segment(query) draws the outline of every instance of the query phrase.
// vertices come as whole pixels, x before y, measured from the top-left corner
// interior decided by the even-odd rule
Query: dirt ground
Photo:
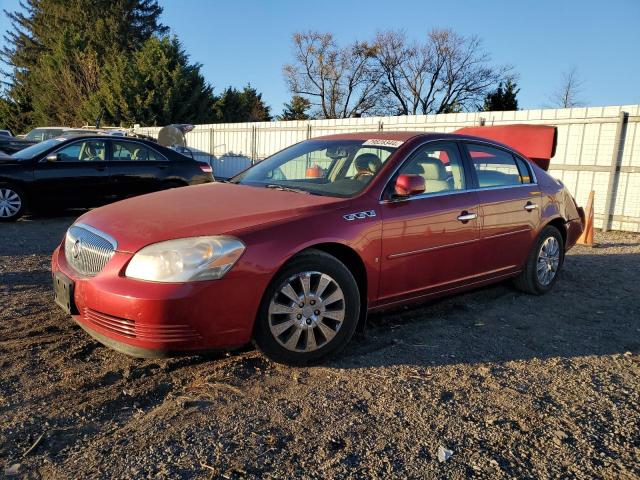
[[[619,233],[597,234],[598,248],[577,247],[570,252],[556,290],[544,297],[527,297],[506,283],[439,301],[373,316],[367,336],[356,338],[341,356],[320,367],[295,369],[273,364],[252,349],[211,357],[187,357],[160,361],[133,359],[98,345],[52,303],[49,256],[73,218],[26,219],[0,228],[0,475],[34,478],[476,478],[640,478],[640,235]],[[453,453],[444,463],[437,459],[440,446]]]

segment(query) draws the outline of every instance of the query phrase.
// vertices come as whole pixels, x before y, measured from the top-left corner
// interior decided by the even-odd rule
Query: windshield
[[[59,138],[49,139],[31,146],[27,148],[21,150],[11,155],[14,158],[22,160],[32,159],[43,152],[61,143],[65,139]]]
[[[51,139],[60,135],[64,130],[60,128],[37,128],[32,130],[27,134],[25,138],[29,140],[42,141],[46,140]]]
[[[275,188],[280,187],[299,190],[314,194],[341,197],[349,197],[355,195],[364,189],[381,169],[383,165],[402,142],[373,139],[369,140],[308,140],[292,146],[275,154],[233,178],[230,182],[248,185]]]

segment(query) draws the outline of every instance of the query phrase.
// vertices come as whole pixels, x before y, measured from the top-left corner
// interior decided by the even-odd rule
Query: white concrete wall
[[[602,227],[616,132],[620,111],[629,113],[616,188],[614,188],[612,230],[640,231],[640,105],[627,105],[565,109],[544,109],[503,112],[482,112],[430,115],[378,117],[333,120],[289,121],[199,125],[186,136],[189,147],[214,155],[214,175],[230,176],[253,159],[260,160],[290,145],[310,137],[358,131],[431,131],[450,132],[462,127],[479,125],[482,117],[487,125],[503,125],[517,123],[554,125],[558,127],[558,142],[555,156],[551,161],[550,172],[565,183],[572,192],[579,204],[584,205],[591,190],[595,190],[595,227]],[[141,128],[138,132],[156,137],[158,128]]]

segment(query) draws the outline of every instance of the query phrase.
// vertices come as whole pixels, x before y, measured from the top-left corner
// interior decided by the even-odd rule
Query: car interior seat
[[[438,158],[426,156],[420,160],[419,164],[423,171],[422,175],[425,180],[426,188],[425,193],[445,191],[452,189],[444,164]]]

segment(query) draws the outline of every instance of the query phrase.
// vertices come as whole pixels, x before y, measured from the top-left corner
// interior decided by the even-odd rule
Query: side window
[[[523,178],[513,155],[503,150],[483,145],[469,144],[467,146],[477,175],[480,188],[519,185],[523,183]]]
[[[105,141],[88,140],[86,141],[76,142],[66,146],[56,152],[59,162],[65,162],[94,161],[101,161],[105,160]]]
[[[414,153],[408,161],[399,169],[399,174],[406,174],[419,175],[423,177],[425,181],[425,193],[435,193],[460,190],[464,190],[466,184],[463,165],[457,146],[455,144],[441,143],[435,145],[431,144],[427,144]]]
[[[113,149],[112,158],[116,161],[154,161],[165,160],[165,158],[153,150],[140,143],[123,141],[112,141]]]

